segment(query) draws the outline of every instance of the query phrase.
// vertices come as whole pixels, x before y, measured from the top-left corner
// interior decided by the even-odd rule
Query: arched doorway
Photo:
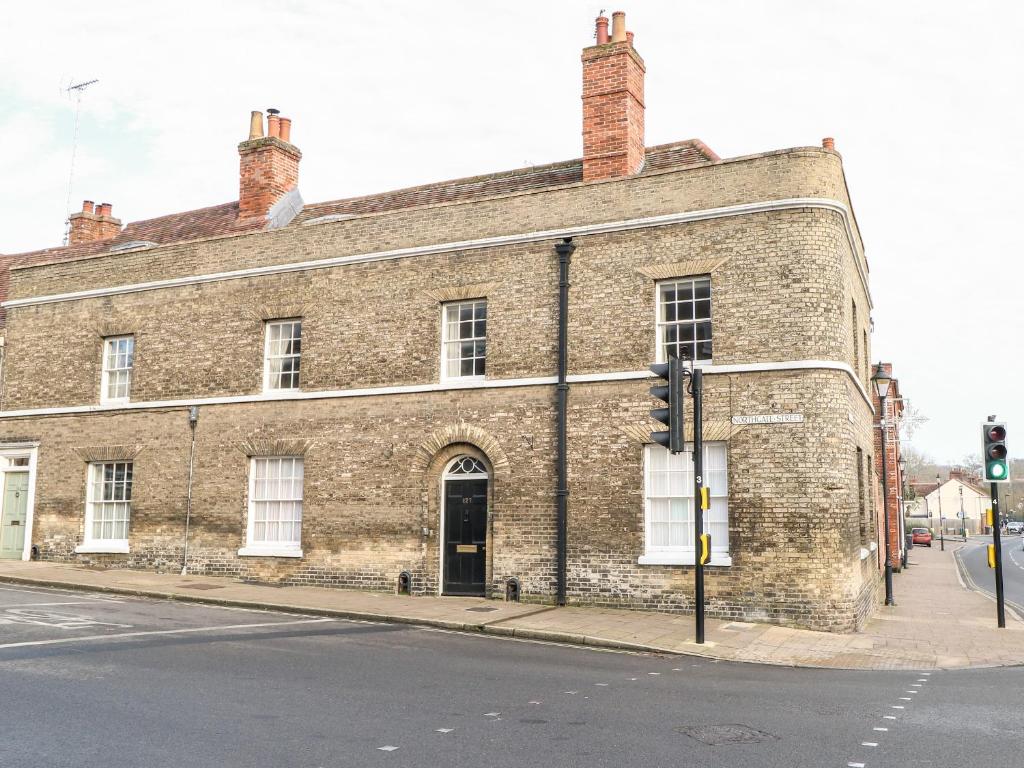
[[[484,596],[486,587],[486,548],[488,513],[488,489],[489,475],[483,463],[472,456],[461,454],[450,461],[442,474],[441,503],[441,554],[442,594]]]

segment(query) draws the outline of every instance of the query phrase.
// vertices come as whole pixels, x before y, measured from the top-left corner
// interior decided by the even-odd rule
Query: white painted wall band
[[[556,385],[556,376],[484,380],[475,380],[463,383],[449,382],[397,386],[315,391],[306,391],[152,401],[42,408],[0,411],[0,419],[10,419],[45,416],[108,413],[181,407],[312,400],[413,394],[449,391]],[[845,373],[853,381],[869,408],[873,410],[870,397],[850,366],[842,362],[818,360],[794,361],[729,365],[702,365],[701,370],[708,375],[803,370],[831,370]],[[568,375],[568,383],[593,383],[645,379],[654,375],[645,370]]]
[[[834,211],[841,215],[854,259],[870,309],[872,306],[866,273],[859,257],[848,208],[841,202],[826,198],[789,198],[780,200],[752,203],[612,222],[453,242],[313,260],[166,279],[118,286],[8,300],[0,306],[11,308],[79,300],[284,273],[328,268],[339,266],[509,245],[670,225],[695,221],[801,208],[814,208]]]

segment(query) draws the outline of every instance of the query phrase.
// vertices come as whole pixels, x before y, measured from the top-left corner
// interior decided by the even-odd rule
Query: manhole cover
[[[716,746],[725,744],[744,743],[757,743],[777,739],[778,737],[742,724],[720,724],[714,725],[681,726],[675,730],[705,744]]]
[[[468,608],[465,610],[472,612],[490,612],[499,610],[495,607],[479,606],[477,607]]]
[[[179,586],[191,589],[204,590],[210,590],[223,588],[224,585],[216,584],[192,583],[187,583],[181,584]]]

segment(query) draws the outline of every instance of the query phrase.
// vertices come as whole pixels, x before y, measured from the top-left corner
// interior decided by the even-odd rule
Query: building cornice
[[[611,233],[774,211],[810,208],[833,211],[841,216],[851,251],[869,306],[873,308],[865,269],[858,254],[850,210],[844,203],[830,198],[788,198],[610,222],[444,243],[273,265],[267,265],[236,270],[179,277],[146,282],[7,300],[0,305],[7,309],[82,300],[262,276],[329,268],[347,265],[489,248],[590,235]]]
[[[70,406],[0,411],[0,419],[11,419],[71,415],[117,413],[145,410],[253,403],[286,402],[380,396],[404,395],[465,390],[492,389],[557,385],[557,376],[475,380],[463,383],[449,381],[424,384],[281,393],[269,393],[184,399]],[[791,361],[722,365],[702,365],[700,370],[709,375],[777,372],[807,370],[827,370],[845,373],[854,383],[869,409],[873,410],[868,394],[851,367],[843,362],[820,360]],[[596,383],[647,379],[654,376],[649,370],[571,374],[566,378],[569,383]]]

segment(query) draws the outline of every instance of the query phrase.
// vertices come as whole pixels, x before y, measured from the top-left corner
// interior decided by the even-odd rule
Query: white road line
[[[889,730],[888,727],[874,727],[873,730],[875,731],[882,732],[886,732]]]
[[[488,712],[490,713],[485,713],[484,716],[491,717],[496,717],[500,716],[501,712]]]
[[[45,602],[33,603],[13,604],[0,606],[0,610],[14,609],[28,607],[53,606],[78,605],[94,605],[93,601],[65,601],[61,602]]]
[[[390,752],[399,749],[399,747],[391,745],[386,745],[377,748],[378,750],[383,751]]]
[[[914,700],[910,697],[899,697],[899,700],[906,701],[911,701]]]
[[[606,687],[610,684],[606,683],[595,683],[595,686],[602,687]]]
[[[878,746],[878,742],[862,742],[860,746],[876,747]]]
[[[9,592],[15,592],[39,595],[44,596],[59,596],[78,595],[84,600],[108,602],[121,602],[120,598],[103,595],[98,595],[90,596],[79,590],[60,589],[50,588],[41,589],[31,588],[22,588],[3,586],[0,591]]]
[[[859,762],[848,762],[847,764],[848,768],[865,768],[865,763]]]
[[[455,729],[451,728],[437,728],[436,732],[444,734],[452,732]]]
[[[316,623],[335,622],[334,618],[320,618],[291,621],[233,625],[210,626],[206,627],[165,630],[142,631],[129,633],[85,636],[68,638],[0,644],[0,649],[34,646],[39,646],[80,642],[150,636],[168,635],[215,631],[272,627]]]
[[[896,716],[890,715],[886,715],[882,717],[884,718],[882,719],[893,720],[897,720]]]
[[[895,709],[901,710],[905,709],[905,706],[901,705],[894,705],[890,708]]]

